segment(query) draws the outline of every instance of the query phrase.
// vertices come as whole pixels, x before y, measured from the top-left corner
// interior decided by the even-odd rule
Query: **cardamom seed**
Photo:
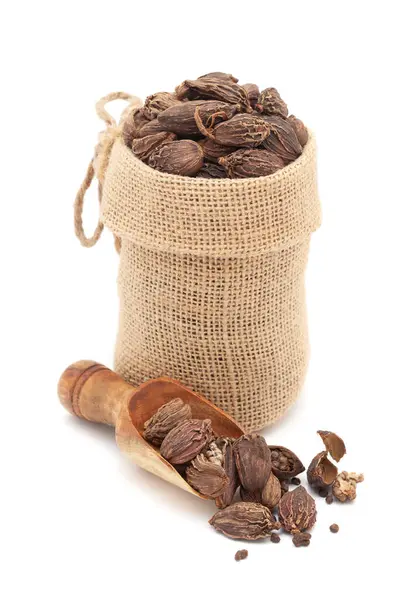
[[[249,83],[242,86],[246,91],[248,95],[249,101],[252,108],[254,109],[258,101],[259,96],[260,92],[259,87],[255,84]]]
[[[168,433],[161,444],[160,454],[172,464],[182,464],[190,461],[197,456],[210,441],[213,437],[213,433],[210,419],[201,420],[199,419],[189,419],[181,422]]]
[[[299,458],[290,450],[282,446],[270,445],[272,466],[272,471],[280,480],[289,479],[303,472],[305,468]]]
[[[356,491],[357,483],[364,481],[364,475],[351,472],[344,471],[338,475],[333,483],[332,489],[332,493],[340,502],[353,501],[356,497]]]
[[[308,493],[303,486],[299,486],[283,495],[279,503],[279,515],[280,521],[285,530],[291,533],[298,533],[311,528],[316,523],[316,507],[314,499]]]
[[[223,457],[223,464],[224,470],[229,480],[222,494],[216,499],[215,503],[218,508],[225,508],[231,504],[232,502],[239,483],[238,475],[233,450],[233,443],[229,440],[224,448]]]
[[[162,112],[170,107],[180,103],[180,101],[175,95],[168,92],[159,92],[154,94],[147,97],[144,104],[143,109],[143,113],[146,118],[150,120],[155,119]]]
[[[341,459],[346,453],[346,448],[344,443],[342,439],[336,434],[330,431],[326,431],[318,430],[317,432],[320,436],[324,444],[326,449],[332,458],[338,463]]]
[[[268,508],[256,503],[242,502],[238,502],[219,511],[211,518],[209,522],[216,530],[233,539],[239,539],[254,540],[264,538],[270,535],[273,530],[279,530],[281,526],[279,522],[276,521]]]
[[[144,423],[143,437],[153,445],[160,446],[162,442],[168,433],[181,422],[185,420],[191,419],[192,414],[191,409],[189,404],[185,403],[179,398],[176,398],[161,406],[153,416]]]
[[[153,152],[167,142],[175,141],[176,135],[172,133],[166,132],[158,133],[137,138],[132,141],[132,150],[135,155],[144,162],[147,162],[148,159]]]
[[[253,492],[262,490],[271,472],[271,455],[270,450],[264,438],[257,434],[242,435],[234,444],[233,448],[237,470],[241,484],[248,491]]]
[[[210,460],[202,453],[195,457],[186,471],[186,478],[188,483],[195,489],[208,498],[215,498],[221,495],[229,482],[229,480],[222,466]]]
[[[290,115],[287,120],[293,128],[297,136],[298,140],[302,147],[304,147],[308,140],[308,133],[307,129],[302,121],[293,115]]]
[[[191,140],[179,140],[168,142],[163,145],[152,153],[148,160],[148,165],[160,171],[172,174],[187,176],[192,176],[196,175],[203,165],[203,151],[199,144]]]
[[[175,89],[176,95],[179,100],[185,99],[194,100],[202,99],[207,100],[217,100],[240,106],[240,110],[251,113],[252,109],[250,105],[246,90],[234,82],[226,79],[216,78],[210,76],[195,80],[186,80]]]
[[[310,545],[311,538],[311,534],[307,533],[297,533],[293,536],[292,541],[296,548],[297,547],[306,547]]]
[[[233,152],[226,157],[221,157],[218,161],[225,169],[230,178],[243,178],[267,176],[272,174],[285,166],[283,160],[277,155],[268,150],[252,149],[243,149]]]
[[[285,120],[280,117],[274,116],[266,116],[264,117],[270,128],[270,135],[263,141],[263,146],[280,156],[287,165],[302,154],[302,147],[298,140],[295,132],[291,125]]]
[[[272,88],[267,88],[260,93],[258,100],[257,106],[256,106],[259,111],[267,115],[275,115],[284,118],[288,117],[288,108],[286,104],[282,99],[280,95],[276,89],[271,87]]]
[[[328,458],[328,451],[322,451],[314,457],[309,466],[307,472],[307,478],[310,486],[318,490],[327,488],[332,485],[338,473],[338,469]]]
[[[202,121],[208,127],[217,122],[231,118],[236,113],[237,107],[228,103],[215,100],[195,100],[178,104],[169,108],[160,114],[158,119],[165,131],[170,131],[182,136],[188,136],[201,135],[195,120],[195,111],[198,106],[199,114]]]

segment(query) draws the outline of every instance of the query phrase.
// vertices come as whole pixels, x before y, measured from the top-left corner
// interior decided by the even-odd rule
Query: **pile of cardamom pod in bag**
[[[159,448],[160,454],[172,464],[189,485],[206,497],[214,500],[218,510],[209,523],[218,531],[234,539],[254,540],[269,537],[275,544],[281,540],[276,532],[281,529],[293,535],[294,546],[308,546],[312,535],[307,532],[315,525],[317,512],[315,499],[302,485],[298,475],[305,471],[304,465],[294,452],[282,446],[268,445],[263,437],[257,434],[244,435],[236,439],[219,437],[214,433],[211,421],[192,418],[191,407],[177,397],[161,407],[144,425],[143,437],[147,442]],[[346,454],[345,444],[340,437],[330,431],[317,431],[326,447],[310,463],[307,473],[307,479],[310,486],[330,504],[336,499],[341,502],[354,500],[356,496],[356,485],[363,480],[363,475],[345,472],[339,473],[336,465],[328,457],[328,453],[336,463]],[[332,532],[338,532],[338,527],[335,523],[331,528]]]
[[[256,84],[238,85],[238,79],[229,74],[214,72],[202,76],[195,80],[186,80],[177,87],[174,93],[159,92],[147,97],[143,107],[135,110],[128,116],[123,126],[123,140],[138,158],[156,170],[176,175],[206,178],[244,178],[270,175],[298,158],[308,139],[307,130],[302,121],[289,113],[287,106],[275,88],[267,88],[260,92]]]

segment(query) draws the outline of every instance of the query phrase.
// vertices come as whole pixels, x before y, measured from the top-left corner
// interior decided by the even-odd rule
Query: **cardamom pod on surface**
[[[208,127],[213,123],[213,115],[216,122],[229,119],[236,113],[237,106],[216,100],[193,100],[170,107],[160,114],[158,119],[165,131],[170,131],[182,136],[188,136],[201,135],[195,120],[195,111],[198,106],[199,114],[203,123]]]
[[[282,446],[271,445],[273,446],[269,446],[271,451],[272,471],[280,480],[289,479],[296,476],[304,471],[305,467],[297,456],[290,450]]]
[[[144,162],[146,162],[150,156],[157,148],[161,147],[164,143],[173,141],[176,139],[176,135],[172,133],[166,132],[162,132],[137,138],[132,141],[132,150],[135,155]]]
[[[280,156],[287,165],[302,154],[302,147],[299,142],[296,134],[290,123],[280,117],[274,116],[266,116],[264,117],[270,128],[270,135],[263,141],[263,146]]]
[[[288,117],[288,108],[286,104],[282,99],[279,93],[276,88],[270,87],[272,88],[267,88],[262,91],[261,92],[258,99],[257,108],[259,111],[267,115],[275,115],[284,118]]]
[[[302,147],[304,147],[308,140],[308,133],[307,129],[302,121],[293,115],[290,115],[287,120],[293,128],[297,136],[298,140]]]
[[[144,423],[144,428],[143,437],[149,442],[154,445],[160,446],[162,442],[168,433],[181,422],[185,420],[191,419],[192,413],[189,404],[185,403],[179,398],[176,398],[161,406],[153,416]]]
[[[318,490],[324,489],[332,485],[338,473],[338,469],[328,458],[328,451],[322,451],[315,456],[308,467],[307,474],[308,484]]]
[[[159,92],[154,94],[147,97],[144,104],[143,109],[143,113],[146,118],[150,120],[155,119],[162,112],[172,106],[180,103],[180,101],[175,95],[168,92]]]
[[[161,444],[160,451],[161,455],[172,464],[182,464],[190,461],[198,455],[203,449],[213,438],[213,432],[210,419],[201,420],[199,419],[189,419],[181,422],[168,433]]]
[[[219,511],[210,519],[209,523],[218,531],[231,538],[236,539],[256,540],[269,536],[273,530],[279,530],[281,527],[280,523],[276,521],[268,508],[260,504],[247,502],[238,502]]]
[[[203,152],[201,146],[192,140],[175,140],[177,141],[167,142],[150,155],[148,161],[148,165],[160,171],[172,174],[187,176],[192,176],[196,175],[203,165]]]
[[[202,452],[192,460],[191,464],[186,471],[186,478],[188,483],[195,489],[208,498],[215,498],[221,495],[229,482],[228,478],[223,467],[209,459]]]
[[[271,455],[270,450],[264,438],[257,434],[242,435],[233,445],[233,449],[238,473],[241,484],[248,491],[253,492],[262,490],[271,472]]]
[[[317,514],[315,501],[308,493],[304,487],[300,485],[292,491],[289,491],[283,495],[279,503],[279,518],[285,530],[291,533],[298,533],[310,529],[315,523]]]
[[[254,149],[241,149],[219,159],[219,164],[223,166],[230,178],[247,178],[265,176],[270,175],[285,166],[284,161],[280,157],[268,150]]]
[[[209,76],[194,80],[186,80],[175,89],[176,95],[179,100],[185,99],[194,100],[202,99],[209,100],[218,100],[232,104],[238,105],[243,112],[252,112],[246,90],[235,82],[225,79],[217,78]]]

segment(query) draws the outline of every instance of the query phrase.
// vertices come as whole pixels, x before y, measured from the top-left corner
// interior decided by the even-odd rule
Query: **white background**
[[[1,598],[86,599],[149,597],[199,598],[253,595],[264,598],[280,598],[296,593],[313,598],[344,598],[396,591],[395,553],[398,542],[398,488],[397,413],[399,398],[399,254],[400,200],[399,190],[400,124],[398,3],[386,1],[217,3],[213,2],[48,2],[38,1],[3,4],[0,26],[1,74],[1,297],[1,513],[0,545],[2,550],[0,588]],[[342,434],[349,448],[342,467],[366,473],[355,504],[328,506],[318,498],[318,519],[310,548],[295,549],[286,536],[279,545],[235,542],[216,534],[207,522],[214,506],[182,492],[129,464],[115,447],[112,430],[75,420],[58,405],[56,386],[59,375],[70,362],[89,357],[111,366],[118,311],[116,280],[118,261],[108,231],[94,250],[82,249],[72,233],[72,204],[102,125],[95,115],[94,102],[109,91],[124,90],[143,97],[158,90],[170,90],[182,80],[215,70],[231,71],[244,82],[277,87],[293,112],[316,131],[319,150],[319,178],[324,225],[313,237],[307,282],[312,358],[304,394],[285,419],[264,432],[268,442],[291,446],[306,463],[322,448],[315,429],[326,428]],[[89,232],[96,223],[97,204],[93,191],[84,214]],[[242,546],[250,549],[247,561],[236,564],[233,554]],[[336,537],[327,529],[333,521],[341,525]]]

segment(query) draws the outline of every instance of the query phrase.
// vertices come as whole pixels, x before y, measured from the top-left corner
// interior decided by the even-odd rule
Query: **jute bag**
[[[120,322],[115,354],[115,370],[133,385],[161,375],[172,377],[201,393],[231,415],[248,430],[256,430],[278,419],[299,395],[305,377],[308,360],[308,342],[304,279],[311,233],[320,226],[320,210],[316,179],[315,141],[312,134],[301,156],[292,164],[270,176],[251,179],[206,179],[175,176],[153,170],[136,158],[120,138],[121,122],[138,101],[124,94],[115,94],[102,99],[97,111],[109,127],[101,135],[100,143],[76,202],[76,232],[84,245],[94,245],[104,224],[115,234],[120,254],[118,286],[120,299]],[[81,219],[83,196],[96,170],[101,190],[101,221],[92,239],[84,237]],[[131,102],[118,127],[104,109],[105,102],[120,96]]]

